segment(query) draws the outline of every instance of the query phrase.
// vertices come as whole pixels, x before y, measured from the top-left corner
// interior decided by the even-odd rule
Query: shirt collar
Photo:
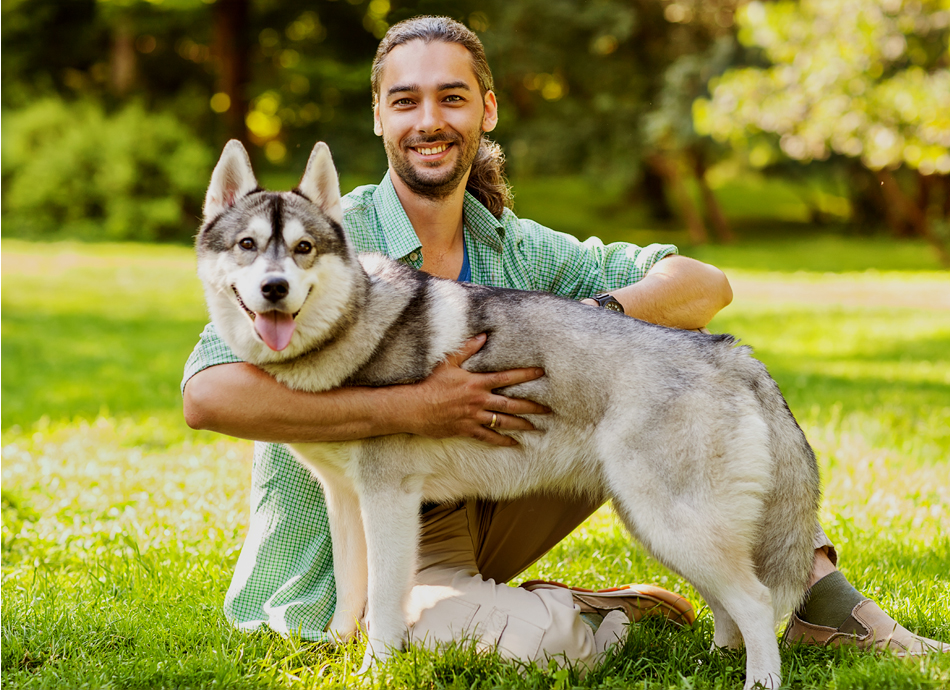
[[[421,244],[403,208],[390,178],[388,171],[373,194],[377,215],[391,257],[402,258],[421,248]],[[473,239],[496,250],[501,251],[505,230],[502,221],[496,218],[473,195],[466,191],[463,203],[463,212],[465,225]]]
[[[390,256],[400,259],[421,248],[421,244],[403,208],[389,176],[388,171],[373,194],[373,198],[378,221],[385,239],[387,250]]]
[[[463,205],[463,213],[466,226],[474,239],[498,251],[502,250],[505,228],[501,220],[497,218],[481,203],[470,193],[466,190]]]

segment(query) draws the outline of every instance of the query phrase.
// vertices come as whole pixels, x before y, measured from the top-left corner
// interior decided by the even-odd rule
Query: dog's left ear
[[[238,199],[257,189],[258,185],[246,150],[238,140],[230,140],[226,145],[214,170],[204,203],[204,221],[208,221],[235,204]]]
[[[310,156],[304,173],[296,190],[322,209],[330,218],[338,223],[342,224],[342,209],[338,177],[328,146],[323,142],[317,142],[314,147]]]

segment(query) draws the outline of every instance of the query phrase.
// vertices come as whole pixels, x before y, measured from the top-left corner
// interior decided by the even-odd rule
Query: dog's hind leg
[[[746,649],[746,690],[753,688],[757,684],[765,688],[778,688],[781,683],[780,675],[781,661],[775,632],[773,611],[769,590],[750,572],[736,573],[736,579],[722,583],[716,592],[709,595],[712,599],[717,599],[740,633]],[[715,638],[717,644],[727,636],[720,637],[719,625],[721,621],[717,615]]]
[[[384,483],[377,477],[373,481],[369,490],[361,491],[361,506],[367,546],[368,574],[368,606],[366,618],[367,646],[361,671],[368,669],[377,661],[384,660],[401,648],[408,630],[405,610],[416,569],[418,543],[420,531],[419,514],[421,491],[408,486],[404,482]]]
[[[673,494],[657,495],[656,490],[637,488],[651,483],[638,476],[638,482],[624,481],[612,482],[615,508],[633,535],[664,564],[684,577],[709,599],[716,621],[716,643],[732,647],[744,642],[747,652],[746,688],[751,688],[757,683],[767,688],[779,687],[781,664],[774,626],[774,616],[769,590],[756,578],[751,553],[751,535],[755,530],[743,516],[751,514],[753,521],[759,510],[738,511],[724,510],[713,501],[708,505],[698,492],[679,497]],[[718,630],[721,622],[726,629]]]
[[[709,607],[714,617],[714,647],[738,650],[743,646],[743,640],[741,632],[735,622],[720,602],[706,591],[698,590],[700,595]]]

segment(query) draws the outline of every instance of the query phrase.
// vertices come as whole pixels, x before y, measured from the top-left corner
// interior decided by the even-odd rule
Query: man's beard
[[[450,134],[433,137],[425,137],[411,138],[404,141],[401,147],[398,142],[392,142],[384,136],[384,147],[391,167],[407,187],[420,196],[433,199],[442,199],[453,193],[468,173],[476,156],[481,140],[481,127],[470,136],[464,137],[458,134]],[[405,149],[412,147],[423,147],[437,145],[441,143],[449,143],[460,149],[453,168],[446,170],[432,170],[433,175],[425,175],[412,164]]]

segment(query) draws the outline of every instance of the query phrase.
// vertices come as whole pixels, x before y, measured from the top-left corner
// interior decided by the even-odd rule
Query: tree
[[[758,158],[760,166],[780,155],[804,163],[836,156],[854,159],[878,178],[887,219],[896,233],[905,225],[932,244],[944,265],[950,266],[950,252],[947,248],[950,214],[950,70],[948,66],[950,27],[950,3],[946,0],[784,0],[773,3],[751,2],[739,11],[740,41],[759,50],[769,66],[731,70],[714,83],[711,99],[696,103],[696,129]],[[907,191],[900,181],[916,183],[916,195]]]
[[[665,201],[669,194],[696,244],[708,240],[701,215],[686,192],[684,176],[697,176],[711,222],[722,237],[730,237],[727,224],[705,180],[705,168],[716,152],[693,133],[691,107],[694,98],[705,93],[706,83],[727,61],[736,0],[525,0],[515,3],[498,0],[484,4],[473,27],[479,30],[495,74],[500,101],[507,109],[497,132],[505,145],[514,168],[520,172],[563,172],[585,170],[602,181],[612,180],[627,189],[625,197],[649,203],[658,218],[672,215]]]

